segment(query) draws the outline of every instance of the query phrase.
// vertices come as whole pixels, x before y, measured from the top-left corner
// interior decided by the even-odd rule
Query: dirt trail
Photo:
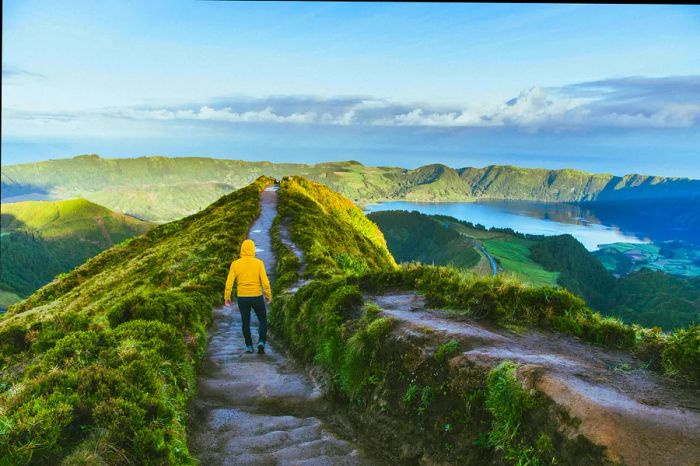
[[[424,298],[413,291],[367,297],[382,308],[384,313],[398,319],[407,331],[428,327],[460,342],[466,358],[489,368],[504,360],[510,360],[526,366],[524,372],[532,385],[581,421],[578,431],[596,444],[607,447],[612,460],[631,465],[700,465],[700,391],[681,387],[667,379],[647,370],[633,368],[640,363],[622,352],[596,347],[569,336],[534,330],[519,335],[498,327],[471,321],[458,321],[440,316],[440,311],[426,310]]]
[[[310,282],[311,280],[303,278],[304,273],[306,269],[306,264],[304,260],[304,255],[302,250],[292,241],[288,223],[289,219],[285,218],[280,223],[278,229],[280,239],[283,244],[290,249],[299,260],[300,264],[298,272],[299,280],[288,289],[288,291],[293,293],[297,291],[302,287]]]
[[[265,355],[243,353],[244,344],[238,310],[236,305],[215,310],[208,348],[199,373],[197,396],[191,410],[188,442],[192,453],[204,465],[266,465],[287,464],[332,465],[380,464],[354,443],[351,430],[323,399],[319,387],[276,346],[273,338]],[[256,255],[264,261],[272,282],[275,259],[273,254],[269,230],[276,213],[277,194],[273,187],[261,193],[261,215],[251,228],[249,236],[256,244]],[[252,330],[255,340],[257,332],[256,328]]]

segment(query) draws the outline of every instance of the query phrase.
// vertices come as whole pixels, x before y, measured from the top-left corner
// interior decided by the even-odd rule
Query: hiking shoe
[[[254,351],[254,350],[252,346],[246,346],[246,351],[244,352],[249,353],[253,353]]]
[[[258,354],[265,354],[265,345],[263,344],[258,344]]]

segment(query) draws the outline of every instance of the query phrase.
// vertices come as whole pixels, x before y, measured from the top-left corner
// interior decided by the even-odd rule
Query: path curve
[[[490,262],[492,269],[492,276],[497,276],[497,265],[495,261],[492,256],[491,256],[483,245],[478,246],[480,249],[484,254]]]
[[[199,372],[197,396],[192,404],[188,443],[192,454],[204,465],[273,465],[282,464],[337,465],[382,464],[365,453],[354,441],[351,428],[323,399],[321,391],[302,369],[296,366],[272,340],[265,355],[243,353],[244,344],[238,310],[235,306],[216,308],[207,351]],[[264,261],[272,282],[275,261],[269,231],[276,214],[277,196],[276,187],[270,187],[261,193],[261,214],[251,228],[249,236],[256,244],[256,255]],[[257,332],[256,327],[253,331],[254,339]]]

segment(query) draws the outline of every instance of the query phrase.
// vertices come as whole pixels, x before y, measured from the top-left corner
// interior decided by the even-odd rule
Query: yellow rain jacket
[[[226,282],[224,298],[226,300],[230,299],[233,286],[235,279],[238,283],[237,292],[237,297],[250,297],[261,296],[263,293],[268,301],[272,299],[270,283],[262,260],[255,258],[255,246],[253,240],[247,239],[242,242],[241,249],[240,258],[232,262]]]

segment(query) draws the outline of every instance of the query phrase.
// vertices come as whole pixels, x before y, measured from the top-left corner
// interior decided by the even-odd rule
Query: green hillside
[[[678,328],[687,328],[700,322],[700,277],[684,277],[644,268],[616,279],[594,255],[570,235],[543,237],[531,247],[531,257],[548,270],[559,272],[558,284],[584,298],[589,306],[606,314],[618,317],[629,323],[634,323],[648,327],[659,327],[669,332]]]
[[[694,323],[700,323],[700,277],[685,278],[647,269],[642,269],[620,278],[610,297],[610,304],[606,311],[628,322],[635,322],[648,327],[660,327],[666,330],[670,330],[687,327]]]
[[[151,226],[147,223],[124,214],[117,213],[84,199],[73,199],[62,201],[29,201],[5,204],[0,206],[1,218],[1,227],[3,231],[10,231],[28,229],[38,232],[46,239],[55,239],[63,237],[79,235],[82,239],[102,245],[109,246],[137,233],[141,233]]]
[[[401,293],[417,291],[438,316],[522,329],[536,327],[549,332],[575,335],[582,340],[635,353],[648,365],[686,381],[700,382],[695,374],[700,366],[700,326],[680,331],[672,336],[606,318],[586,307],[582,299],[561,288],[526,286],[511,278],[474,276],[449,267],[408,265],[381,270],[371,267],[363,273],[349,273],[341,268],[314,266],[307,276],[318,273],[325,279],[312,281],[292,294],[279,289],[270,314],[271,324],[294,356],[313,366],[327,384],[330,396],[346,409],[350,417],[377,447],[407,462],[427,457],[439,464],[606,464],[601,451],[580,436],[573,439],[562,434],[561,426],[573,427],[571,420],[549,421],[552,407],[533,388],[523,391],[523,383],[515,377],[516,364],[505,362],[488,371],[461,354],[470,349],[430,328],[414,328],[386,314],[371,299],[381,293],[400,300]],[[307,197],[283,213],[291,224],[311,226],[321,231],[337,228],[351,229],[354,222],[319,208],[325,201],[325,193],[306,191]],[[313,241],[299,241],[304,257],[313,257],[318,249],[331,257],[340,257],[345,251],[363,248],[355,235],[321,236]],[[278,277],[296,274],[301,262],[289,259],[295,255],[282,243],[277,229]],[[280,189],[280,203],[286,203],[295,189]]]
[[[449,216],[433,216],[438,220],[463,236],[468,239],[482,245],[487,253],[491,255],[497,263],[500,271],[511,274],[524,283],[535,286],[558,286],[559,272],[547,270],[538,262],[531,257],[530,248],[542,237],[518,234],[512,230],[495,228],[487,229],[480,225],[475,225],[466,221],[461,221]]]
[[[151,227],[149,223],[108,209],[83,199],[60,201],[29,201],[0,205],[0,246],[2,254],[0,265],[0,289],[8,293],[0,306],[5,308],[12,303],[12,294],[16,298],[27,296],[40,287],[51,281],[57,274],[66,272],[102,251],[128,238],[141,234]]]
[[[206,328],[211,319],[211,307],[222,302],[222,287],[231,259],[235,258],[249,227],[259,213],[259,193],[271,180],[262,178],[250,186],[223,197],[196,215],[151,229],[143,235],[118,244],[50,283],[0,317],[0,409],[2,428],[0,456],[5,464],[152,464],[193,464],[186,445],[187,402],[195,390],[195,366],[206,345]]]
[[[284,177],[280,185],[278,211],[281,219],[289,219],[292,240],[304,250],[308,276],[319,278],[349,273],[356,274],[379,270],[392,269],[396,267],[395,261],[388,249],[382,231],[364,215],[362,211],[353,202],[323,185],[300,177]],[[304,217],[296,214],[300,211],[305,211]]]
[[[471,269],[480,264],[481,256],[470,242],[457,232],[446,225],[427,215],[416,212],[392,211],[382,211],[369,214],[368,218],[377,224],[384,234],[389,249],[398,262],[418,262],[437,265],[449,265],[459,268]]]
[[[290,176],[280,183],[277,218],[272,229],[279,279],[298,275],[301,263],[282,240],[281,231],[286,227],[303,253],[308,283],[295,293],[284,292],[278,279],[269,317],[277,339],[303,362],[314,364],[329,386],[330,395],[345,405],[352,419],[374,436],[370,426],[381,420],[385,433],[410,432],[432,456],[445,463],[512,464],[529,457],[531,464],[560,463],[577,458],[594,463],[601,458],[601,451],[580,438],[570,439],[557,428],[563,421],[549,422],[552,404],[528,404],[528,416],[503,414],[525,391],[517,383],[514,364],[487,371],[461,362],[453,367],[447,360],[459,354],[459,343],[443,341],[435,333],[398,332],[399,322],[381,313],[368,297],[380,291],[415,290],[446,318],[476,318],[488,325],[539,329],[576,336],[585,341],[638,354],[654,368],[687,383],[698,383],[700,326],[668,335],[603,317],[587,308],[583,301],[564,289],[528,287],[508,277],[482,278],[447,267],[415,266],[397,267],[378,228],[351,201],[315,182]],[[106,250],[11,307],[0,319],[0,457],[2,464],[195,464],[186,444],[188,405],[196,389],[196,370],[206,346],[212,307],[222,304],[222,288],[230,262],[260,210],[260,192],[274,180],[265,178],[222,198],[195,215],[157,227]],[[398,455],[390,436],[377,439]]]
[[[575,294],[583,297],[591,308],[606,311],[609,307],[611,291],[616,287],[616,280],[605,268],[599,260],[594,256],[578,241],[571,235],[546,236],[531,246],[530,254],[533,259],[548,270],[559,272],[558,284],[568,289]]]
[[[302,176],[324,184],[354,201],[369,201],[405,199],[415,201],[461,201],[477,199],[509,199],[551,201],[615,200],[699,196],[700,180],[629,175],[623,177],[572,170],[529,169],[506,166],[455,169],[438,164],[411,169],[366,166],[354,161],[321,163],[316,165],[243,161],[189,157],[178,158],[146,157],[123,159],[104,159],[92,154],[73,158],[3,167],[1,179],[3,199],[35,193],[64,198],[80,196],[112,209],[151,221],[161,222],[175,219],[196,212],[225,193],[246,185],[262,174],[278,178],[289,175]]]
[[[591,253],[571,235],[543,236],[521,234],[508,229],[486,228],[446,216],[431,216],[401,211],[381,211],[368,215],[383,231],[392,254],[400,261],[418,261],[425,264],[452,265],[469,268],[479,275],[489,275],[489,269],[483,269],[480,262],[459,263],[460,251],[453,241],[463,238],[461,247],[474,249],[470,245],[482,245],[498,264],[499,272],[512,275],[522,282],[535,286],[562,287],[583,298],[590,307],[606,314],[622,318],[626,322],[652,327],[658,326],[667,331],[688,327],[700,321],[700,279],[696,277],[681,277],[645,268],[617,279],[603,264],[595,253]]]
[[[359,209],[348,215],[342,215],[328,206],[352,204],[319,184],[297,177],[283,179],[280,191],[280,217],[292,226],[292,238],[302,251],[307,264],[306,277],[322,277],[307,287],[309,292],[290,297],[292,310],[286,309],[284,300],[279,300],[275,306],[279,312],[278,329],[308,354],[309,345],[318,350],[324,345],[309,337],[322,330],[312,325],[307,312],[324,312],[334,305],[351,305],[354,285],[373,292],[384,289],[413,287],[420,290],[433,305],[455,307],[467,313],[481,316],[485,313],[497,321],[518,323],[555,329],[596,343],[631,348],[643,343],[642,335],[634,336],[635,332],[646,334],[639,326],[626,325],[613,318],[606,318],[586,307],[584,301],[565,289],[548,286],[530,286],[510,277],[481,277],[449,267],[411,265],[399,267],[382,265],[381,258],[392,256],[382,245],[384,240],[381,231],[368,219],[358,220]],[[526,239],[537,245],[547,237],[519,234],[507,229],[484,228],[443,216],[435,216],[441,221],[450,221],[463,227],[472,229],[487,237],[497,234]],[[299,267],[299,260],[284,260],[293,254],[278,238],[275,243],[278,256],[278,277],[294,271]],[[305,299],[315,300],[333,290],[340,285],[346,298],[337,297],[315,311],[309,306],[304,313],[297,313]],[[364,251],[364,265],[357,270],[338,267],[338,258],[345,256],[348,251]],[[368,231],[374,246],[362,245],[367,241],[355,233],[362,230]],[[313,331],[306,338],[302,332],[289,335],[300,325]],[[563,241],[568,242],[570,237],[554,237],[555,241],[544,243],[556,247]],[[554,260],[563,271],[560,262],[571,263],[571,259],[564,254]],[[344,231],[343,235],[331,235],[323,232]],[[573,276],[585,282],[587,274]],[[320,322],[338,323],[320,316]],[[535,315],[539,305],[544,315]],[[690,333],[696,332],[700,327],[691,327]],[[324,256],[327,260],[317,260],[317,256]],[[329,284],[328,279],[335,280],[335,285]],[[292,323],[301,319],[306,323]],[[648,337],[658,334],[652,331]]]

